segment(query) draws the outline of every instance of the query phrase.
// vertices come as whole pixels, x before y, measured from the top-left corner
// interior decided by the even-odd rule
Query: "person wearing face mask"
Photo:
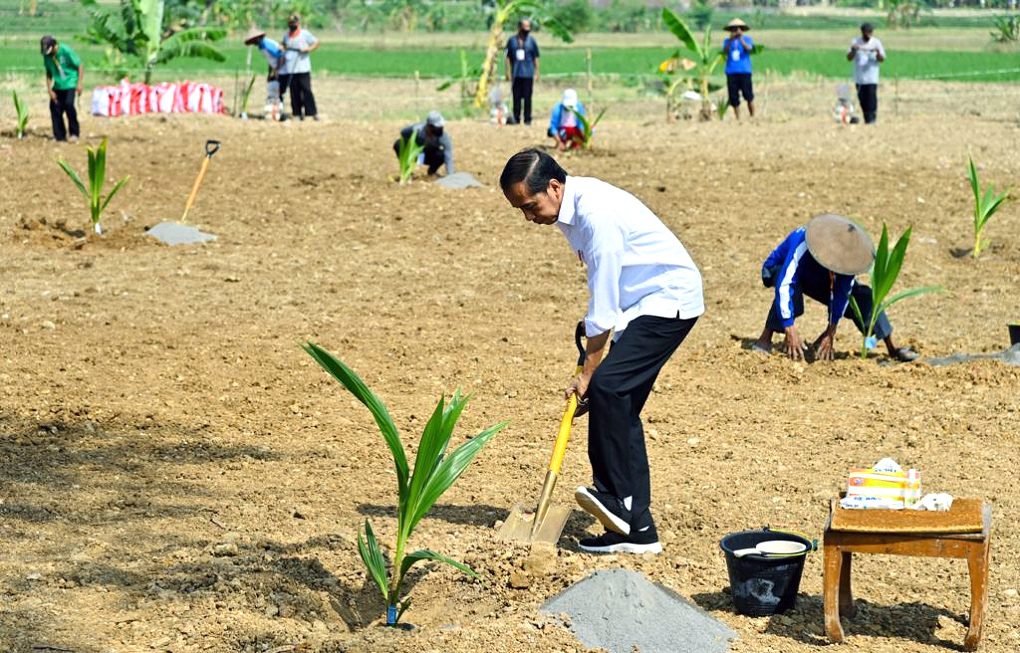
[[[447,176],[455,172],[452,140],[444,128],[445,124],[443,116],[437,111],[433,111],[428,114],[426,121],[410,125],[401,130],[401,138],[395,141],[393,148],[399,158],[401,142],[413,136],[418,144],[424,147],[422,155],[422,162],[429,167],[427,171],[429,175],[435,175],[440,167],[445,164]]]
[[[519,20],[517,33],[508,40],[506,51],[506,79],[512,83],[513,108],[513,122],[518,125],[521,121],[523,104],[523,123],[530,126],[532,119],[532,96],[534,84],[539,79],[540,57],[538,44],[531,35],[531,21],[527,19]]]
[[[556,225],[586,269],[589,289],[588,309],[584,322],[587,339],[583,370],[564,391],[587,402],[589,414],[588,449],[594,488],[580,487],[574,494],[578,503],[607,529],[601,536],[580,539],[579,549],[591,553],[661,553],[651,510],[650,472],[640,414],[659,372],[705,312],[700,271],[676,235],[638,198],[599,179],[570,176],[545,152],[529,148],[510,157],[500,177],[500,185],[511,206],[521,210],[526,221],[541,225]],[[613,344],[603,359],[612,333]]]
[[[318,120],[317,110],[311,84],[311,68],[310,53],[319,48],[319,42],[313,34],[301,27],[299,14],[290,14],[288,21],[288,31],[281,41],[283,48],[283,59],[279,69],[279,79],[282,95],[289,91],[291,98],[292,116],[300,120],[308,117]]]

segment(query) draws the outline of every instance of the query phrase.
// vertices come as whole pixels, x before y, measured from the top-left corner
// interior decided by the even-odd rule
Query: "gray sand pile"
[[[956,354],[943,358],[925,359],[925,362],[934,366],[941,366],[985,359],[998,360],[1008,365],[1015,366],[1020,366],[1020,343],[1000,352],[989,354]]]
[[[639,573],[623,569],[611,569],[597,572],[548,601],[539,612],[554,615],[568,614],[570,629],[585,646],[605,649],[612,653],[726,653],[729,649],[729,640],[736,638],[736,633],[675,593],[646,579]]]
[[[151,236],[168,245],[173,245],[192,244],[215,240],[216,236],[212,234],[203,232],[194,227],[174,222],[161,222],[147,231],[147,235]]]
[[[473,187],[484,187],[474,176],[469,173],[463,172],[457,172],[438,179],[435,183],[443,187],[453,189],[461,189]]]

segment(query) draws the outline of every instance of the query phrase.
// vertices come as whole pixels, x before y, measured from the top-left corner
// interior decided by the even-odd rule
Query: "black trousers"
[[[56,141],[67,141],[68,131],[72,137],[79,137],[80,130],[75,107],[75,100],[76,92],[74,88],[66,90],[54,90],[56,101],[51,99],[49,105],[54,136]],[[65,128],[63,114],[67,114],[67,127]]]
[[[532,98],[534,78],[514,77],[512,83],[513,109],[513,114],[515,123],[521,123],[522,104],[523,102],[523,120],[525,124],[530,124],[532,120]]]
[[[311,86],[311,78],[310,73],[296,73],[294,74],[279,74],[281,90],[281,100],[285,92],[290,92],[292,113],[293,118],[313,117],[318,114]]]
[[[631,528],[635,532],[652,525],[650,474],[640,413],[662,367],[687,336],[698,319],[665,318],[652,316],[640,316],[629,324],[592,377],[587,392],[590,401],[588,451],[596,489],[614,495],[626,503],[630,498]]]
[[[875,123],[878,105],[877,88],[877,84],[856,84],[859,103],[864,116],[864,122],[867,124]]]
[[[805,295],[826,306],[829,304],[830,289],[828,279],[818,279],[809,276],[801,278],[800,287],[793,289],[792,300],[794,308],[794,318],[802,315],[804,311],[803,295]],[[871,288],[865,284],[855,283],[851,291],[851,295],[857,303],[865,320],[870,321],[871,314],[873,309]],[[893,328],[884,311],[879,314],[875,324],[874,335],[878,340],[883,340],[892,334]],[[784,328],[776,306],[773,300],[766,322],[766,328],[775,332],[783,332]],[[866,327],[856,319],[852,309],[848,304],[843,317],[851,319],[862,335]]]

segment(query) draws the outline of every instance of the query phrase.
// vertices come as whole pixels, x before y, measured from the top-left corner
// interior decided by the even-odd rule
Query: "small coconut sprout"
[[[412,174],[418,163],[418,159],[424,151],[424,145],[417,142],[417,135],[413,132],[407,137],[402,137],[399,148],[398,155],[400,170],[400,183],[405,184],[410,181]]]
[[[985,227],[990,219],[1002,206],[1008,197],[1008,193],[997,194],[991,184],[982,191],[974,161],[969,157],[968,162],[968,177],[974,199],[974,213],[973,217],[974,243],[972,254],[972,258],[978,258],[982,249],[989,243],[983,237]]]
[[[369,521],[365,519],[364,532],[358,533],[358,551],[371,579],[378,587],[386,605],[387,625],[396,626],[411,600],[402,596],[402,584],[409,569],[418,562],[431,560],[445,563],[472,577],[477,575],[470,567],[428,549],[407,552],[408,541],[416,527],[446,490],[450,488],[488,441],[506,426],[508,422],[501,422],[483,430],[447,455],[454,427],[469,399],[456,391],[448,403],[441,398],[424,428],[417,452],[413,470],[409,469],[407,456],[397,428],[381,400],[371,391],[357,374],[337,358],[316,344],[307,341],[302,347],[313,359],[370,410],[394,461],[398,493],[396,541],[388,562]]]
[[[17,116],[17,120],[16,135],[19,140],[25,137],[29,114],[27,105],[18,95],[16,91],[12,91],[13,100]]]
[[[866,320],[859,306],[851,295],[849,302],[852,310],[858,322],[864,325],[864,329],[860,357],[866,358],[868,350],[875,346],[874,329],[879,315],[901,300],[911,297],[934,292],[940,292],[943,288],[936,286],[928,286],[906,290],[890,296],[891,291],[900,273],[913,228],[908,227],[890,251],[887,227],[884,223],[882,233],[876,252],[871,274],[872,311]]]
[[[592,141],[595,128],[598,123],[606,112],[607,108],[603,108],[594,119],[590,121],[581,113],[570,107],[564,107],[576,116],[581,125],[582,136],[581,144],[584,149],[590,149],[592,145]]]
[[[108,139],[104,138],[100,145],[95,148],[87,147],[88,163],[88,186],[84,183],[76,171],[63,158],[56,161],[89,203],[90,215],[94,231],[98,235],[102,234],[100,219],[107,206],[112,199],[127,182],[131,177],[125,177],[115,183],[109,193],[104,197],[102,193],[105,182],[106,168],[106,156]]]

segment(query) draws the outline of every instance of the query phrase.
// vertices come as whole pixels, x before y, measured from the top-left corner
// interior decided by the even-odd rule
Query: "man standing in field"
[[[281,94],[289,92],[291,96],[292,116],[300,121],[307,117],[318,120],[316,104],[312,91],[310,75],[311,71],[310,53],[319,48],[319,42],[313,34],[301,27],[299,14],[294,13],[288,17],[288,31],[282,39],[283,51],[283,62],[280,66],[279,75]]]
[[[735,18],[728,23],[725,28],[731,34],[723,42],[723,50],[726,56],[725,72],[727,78],[728,98],[729,104],[733,109],[735,118],[739,120],[739,107],[741,94],[747,103],[749,116],[753,118],[754,113],[751,54],[755,48],[752,38],[744,34],[749,28],[746,23],[739,18]]]
[[[523,19],[518,22],[518,32],[507,42],[506,57],[506,80],[512,80],[513,112],[514,124],[520,124],[522,116],[522,102],[523,104],[523,120],[525,125],[530,125],[532,120],[532,96],[534,84],[539,80],[540,55],[537,43],[531,35],[531,20]]]
[[[886,53],[879,39],[873,37],[873,24],[865,23],[861,25],[861,36],[853,39],[846,56],[848,61],[854,62],[854,75],[859,101],[864,117],[865,124],[875,124],[878,104],[877,91],[879,80],[879,65],[886,60]]]
[[[530,149],[517,153],[506,162],[499,183],[510,205],[521,210],[528,223],[557,226],[588,271],[589,305],[584,321],[587,338],[585,367],[564,392],[567,397],[574,393],[589,406],[588,453],[593,472],[594,488],[579,487],[575,494],[578,503],[608,529],[602,536],[581,539],[580,550],[595,553],[660,553],[661,549],[650,508],[650,474],[640,414],[659,372],[704,311],[701,274],[677,237],[636,197],[599,179],[569,176],[551,156],[539,150]],[[614,343],[606,355],[611,333]]]
[[[850,317],[862,334],[866,326],[857,320],[848,303],[851,295],[858,305],[865,321],[869,321],[873,308],[871,287],[855,282],[855,275],[864,273],[870,268],[874,259],[874,247],[871,239],[864,229],[842,216],[825,214],[814,217],[807,225],[794,230],[772,251],[763,264],[761,273],[764,286],[775,288],[774,297],[763,332],[751,348],[765,354],[771,353],[773,333],[781,331],[786,335],[784,351],[792,360],[803,360],[807,347],[795,326],[795,319],[804,313],[803,299],[805,295],[827,306],[829,319],[827,328],[814,343],[814,356],[821,360],[833,360],[836,329],[842,317]],[[884,312],[877,317],[873,336],[884,341],[891,357],[902,362],[917,360],[918,354],[908,347],[898,348],[892,339],[892,326]]]
[[[82,93],[84,69],[79,57],[70,47],[58,43],[53,36],[47,35],[41,38],[40,45],[45,67],[47,91],[50,99],[49,107],[55,141],[67,141],[69,132],[71,142],[77,142],[80,132],[75,105],[76,94]],[[67,117],[67,126],[64,125],[64,113]]]

